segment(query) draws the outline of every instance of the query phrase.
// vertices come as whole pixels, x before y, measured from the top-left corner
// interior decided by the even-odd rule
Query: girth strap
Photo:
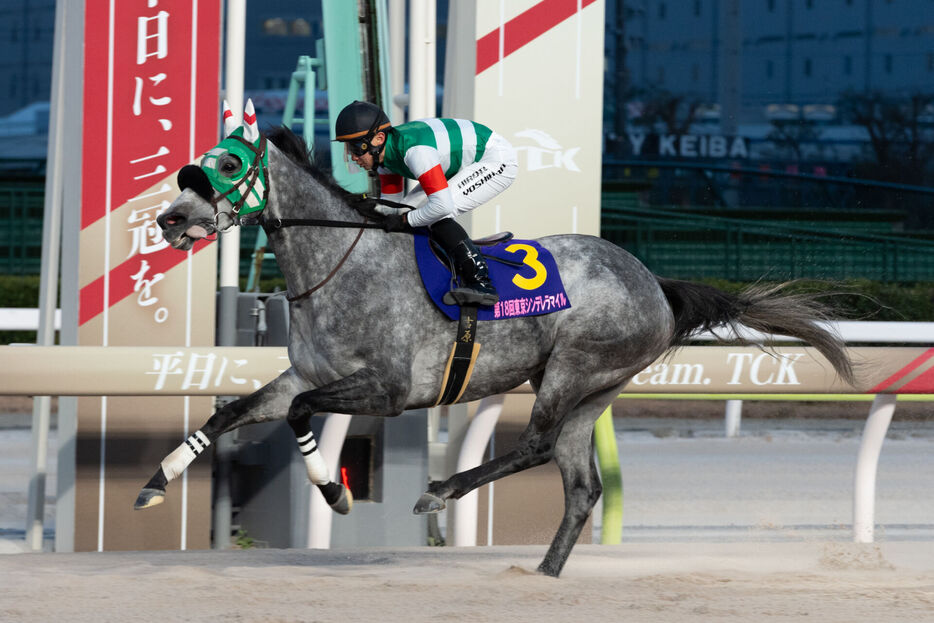
[[[481,344],[475,342],[477,326],[477,306],[461,306],[460,317],[456,338],[451,350],[442,381],[442,390],[435,405],[448,405],[457,402],[464,392],[469,382]]]

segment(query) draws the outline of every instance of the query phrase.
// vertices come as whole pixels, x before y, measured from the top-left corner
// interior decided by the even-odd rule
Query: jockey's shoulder
[[[389,132],[404,132],[423,128],[427,125],[433,125],[439,123],[451,122],[460,123],[468,123],[477,125],[481,125],[473,120],[460,118],[446,117],[432,117],[413,120],[392,127]]]

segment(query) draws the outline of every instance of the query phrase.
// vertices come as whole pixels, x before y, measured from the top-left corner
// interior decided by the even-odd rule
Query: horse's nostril
[[[183,219],[179,217],[175,216],[169,216],[164,219],[165,223],[170,226],[173,226],[183,221]]]

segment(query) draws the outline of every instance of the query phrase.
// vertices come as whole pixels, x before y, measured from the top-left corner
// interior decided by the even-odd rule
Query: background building
[[[741,101],[745,120],[764,119],[768,104],[818,105],[835,103],[842,92],[879,90],[892,94],[907,94],[928,89],[934,79],[934,3],[930,0],[755,0],[741,2],[740,38],[741,42]],[[729,0],[628,0],[608,3],[614,13],[625,11],[626,62],[632,87],[657,87],[695,97],[708,104],[718,103],[721,44],[731,34],[723,23],[723,11]],[[619,57],[609,56],[610,66]]]
[[[829,178],[875,180],[904,187],[934,186],[934,0],[605,0],[604,125],[604,215],[624,204],[654,209],[665,207],[788,221],[793,215],[816,212],[833,224],[918,234],[934,225],[934,198],[915,191],[820,182]],[[29,231],[41,231],[38,211],[41,206],[55,1],[51,0],[0,0],[0,187],[0,218],[19,223],[31,218]],[[322,0],[266,0],[247,3],[245,91],[256,103],[261,125],[281,123],[289,80],[300,55],[320,57],[316,43],[323,37]],[[25,251],[16,248],[30,238],[0,227],[0,271],[38,270],[38,238]],[[438,86],[442,89],[449,0],[438,0]],[[318,162],[327,167],[328,129],[324,123],[315,129]],[[315,105],[323,113],[325,95],[319,94]],[[634,250],[629,240],[609,238]],[[632,222],[621,229],[637,231]],[[665,273],[664,265],[649,265]]]
[[[625,102],[641,102],[649,92],[667,91],[701,106],[701,120],[718,121],[721,101],[723,49],[732,40],[739,41],[739,123],[763,123],[779,115],[808,114],[825,122],[837,118],[833,107],[846,91],[907,95],[931,90],[934,79],[934,0],[608,0],[606,6],[605,100],[607,135],[618,134],[628,118]],[[2,118],[49,99],[55,1],[51,0],[0,0],[0,137],[6,126],[15,125],[17,134],[44,134],[47,124],[42,107],[8,120]],[[323,37],[321,0],[269,0],[247,3],[245,88],[252,93],[267,91],[283,97],[299,55],[316,56],[316,42]],[[442,84],[448,0],[438,0],[438,83]],[[731,3],[739,7],[740,19],[732,24],[723,15]]]

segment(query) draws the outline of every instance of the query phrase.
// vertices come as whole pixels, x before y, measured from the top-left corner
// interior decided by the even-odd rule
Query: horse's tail
[[[796,337],[816,348],[831,364],[841,378],[852,385],[855,381],[853,367],[843,341],[836,335],[816,322],[829,319],[829,309],[818,301],[819,294],[784,294],[787,283],[772,286],[754,285],[737,295],[729,294],[708,285],[656,277],[673,311],[675,322],[671,345],[676,346],[695,332],[711,330],[719,326],[729,327],[738,335],[738,324],[764,333]]]

